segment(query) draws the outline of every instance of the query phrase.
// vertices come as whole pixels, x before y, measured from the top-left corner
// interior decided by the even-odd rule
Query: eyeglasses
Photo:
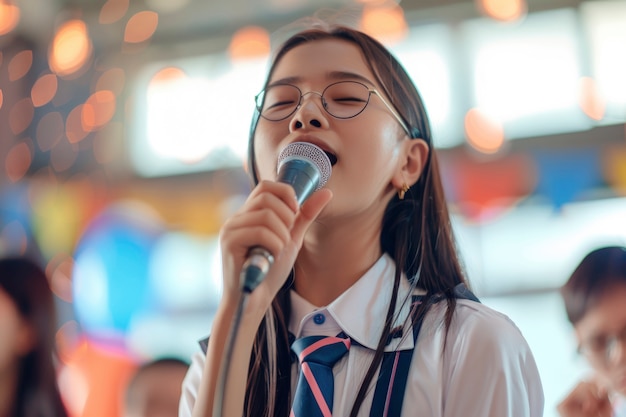
[[[614,335],[607,336],[601,335],[593,337],[583,342],[579,345],[578,352],[586,355],[590,361],[607,368],[617,360],[618,352],[621,348],[624,355],[623,349],[626,349],[626,326],[621,331]]]
[[[281,121],[295,113],[301,106],[304,96],[311,94],[319,95],[324,109],[332,116],[339,119],[348,119],[357,116],[366,108],[372,93],[378,96],[407,133],[411,136],[411,132],[407,125],[397,112],[384,98],[377,90],[357,81],[341,81],[329,85],[322,92],[310,91],[304,94],[297,86],[289,84],[277,84],[269,87],[255,96],[256,106],[262,117],[271,121]]]

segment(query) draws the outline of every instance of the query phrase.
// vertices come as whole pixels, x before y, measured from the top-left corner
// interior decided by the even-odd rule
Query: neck
[[[7,369],[0,370],[0,417],[9,417],[14,414],[17,397],[17,392],[19,376],[18,368],[14,366]]]
[[[306,238],[295,265],[295,276],[294,289],[303,297],[316,306],[324,306],[329,304],[356,282],[381,257],[380,236],[381,226],[379,218],[374,221],[368,221],[353,215],[349,220],[344,218],[335,220],[331,223],[314,224],[307,234]]]

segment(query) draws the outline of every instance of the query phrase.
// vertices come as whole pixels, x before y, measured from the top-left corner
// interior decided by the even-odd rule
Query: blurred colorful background
[[[626,243],[626,1],[530,0],[229,0],[0,0],[0,254],[27,254],[41,260],[57,298],[59,317],[60,382],[73,416],[118,416],[121,390],[138,363],[161,356],[189,358],[209,331],[221,288],[217,234],[223,220],[239,206],[250,190],[244,164],[254,95],[260,90],[272,46],[290,32],[284,27],[298,18],[314,14],[360,27],[389,46],[402,61],[423,95],[432,124],[461,253],[475,291],[484,302],[510,315],[531,344],[541,371],[546,395],[546,417],[556,416],[555,404],[587,369],[576,353],[573,338],[556,291],[585,253],[600,245]]]

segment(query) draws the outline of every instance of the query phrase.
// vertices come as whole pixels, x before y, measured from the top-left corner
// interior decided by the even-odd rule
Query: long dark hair
[[[626,247],[616,246],[608,246],[593,250],[586,255],[575,269],[566,283],[562,288],[560,292],[564,302],[567,315],[570,322],[575,325],[585,316],[588,310],[596,306],[600,298],[613,288],[616,284],[626,285]]]
[[[350,416],[356,416],[374,376],[382,360],[385,343],[390,334],[396,308],[401,275],[405,273],[413,287],[418,286],[427,292],[426,298],[439,293],[447,299],[446,328],[450,323],[456,304],[452,289],[458,284],[465,282],[452,232],[449,215],[441,182],[437,160],[432,144],[429,122],[419,93],[403,67],[383,45],[368,35],[347,27],[337,26],[325,29],[315,28],[295,34],[284,43],[275,56],[266,83],[270,81],[274,68],[284,55],[297,46],[317,40],[338,39],[350,42],[360,49],[367,64],[385,93],[411,130],[411,137],[424,139],[431,148],[421,176],[401,200],[396,196],[391,199],[384,214],[380,244],[383,250],[393,258],[397,265],[393,291],[384,326],[374,358],[362,383]],[[275,299],[256,335],[249,371],[245,411],[245,416],[289,416],[291,401],[291,366],[288,330],[288,318],[290,314],[289,290],[292,280],[288,280]],[[253,117],[249,145],[249,168],[254,184],[258,183],[254,147],[255,130],[260,116],[257,111]],[[424,302],[418,307],[417,316],[424,314],[429,302]]]
[[[14,407],[14,415],[22,417],[68,417],[58,388],[54,360],[55,345],[56,319],[54,301],[45,273],[34,261],[20,257],[7,257],[0,260],[0,286],[13,300],[20,314],[32,328],[36,339],[31,351],[22,358],[19,369],[19,377],[16,401]]]

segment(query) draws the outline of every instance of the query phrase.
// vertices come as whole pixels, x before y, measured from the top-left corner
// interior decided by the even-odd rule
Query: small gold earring
[[[402,190],[401,188],[398,192],[398,196],[400,200],[403,200],[405,196],[406,192],[411,188],[405,183],[403,183]]]

